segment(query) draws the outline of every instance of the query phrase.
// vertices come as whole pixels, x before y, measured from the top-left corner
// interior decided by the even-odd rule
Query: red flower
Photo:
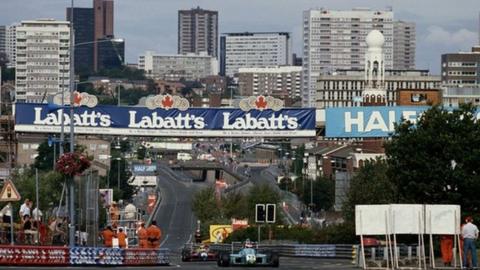
[[[81,175],[86,169],[90,167],[91,164],[89,159],[85,156],[81,154],[77,153],[66,153],[61,156],[57,161],[55,169],[59,172],[66,176],[72,177],[76,175]]]

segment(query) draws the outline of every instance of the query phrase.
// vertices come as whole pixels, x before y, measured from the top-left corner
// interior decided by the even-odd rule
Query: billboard
[[[387,107],[380,106],[376,107],[359,107],[337,108],[327,108],[326,111],[325,133],[326,137],[339,138],[372,137],[389,137],[394,131],[394,123],[398,123],[403,119],[415,123],[422,113],[431,107],[425,106],[407,106]]]
[[[210,242],[215,243],[222,243],[228,236],[233,230],[232,225],[210,225]]]
[[[101,105],[91,108],[83,106],[74,108],[74,117],[75,133],[82,134],[127,135],[138,136],[165,136],[188,137],[207,137],[211,136],[220,137],[315,137],[315,108],[292,108],[275,111],[269,109],[244,111],[234,108],[190,108],[183,111],[176,109],[163,109],[159,108],[152,110],[145,107],[122,107]],[[61,127],[62,109],[57,105],[43,104],[17,103],[15,109],[15,132],[50,133],[60,133]],[[69,133],[70,116],[66,108],[63,116],[65,131]]]

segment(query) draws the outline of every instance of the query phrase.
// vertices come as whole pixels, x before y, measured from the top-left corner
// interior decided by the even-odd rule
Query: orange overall
[[[147,230],[143,227],[138,230],[139,248],[148,248],[148,237]]]
[[[161,231],[156,225],[150,225],[147,229],[148,240],[149,248],[158,248],[160,247]]]
[[[440,243],[442,259],[444,264],[449,264],[452,262],[453,254],[453,246],[454,242],[453,235],[443,235],[442,234]]]

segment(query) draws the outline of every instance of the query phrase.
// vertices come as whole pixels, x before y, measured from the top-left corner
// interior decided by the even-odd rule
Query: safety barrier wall
[[[170,249],[159,249],[155,250],[149,249],[127,249],[105,248],[77,247],[71,248],[61,247],[29,246],[18,246],[0,245],[0,265],[49,265],[53,266],[78,265],[123,265],[127,266],[144,265],[168,265],[170,262],[169,257]]]
[[[287,244],[273,245],[259,244],[257,249],[267,251],[273,251],[278,252],[280,256],[299,257],[331,258],[356,260],[357,254],[357,246],[345,244],[346,245],[320,244]],[[210,246],[210,250],[228,252],[232,250],[232,244],[214,244]],[[241,244],[233,244],[233,250],[237,251],[241,249]]]

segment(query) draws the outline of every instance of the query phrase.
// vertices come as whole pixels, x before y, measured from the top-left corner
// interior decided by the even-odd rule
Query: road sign
[[[276,214],[276,205],[274,204],[256,204],[255,211],[255,219],[256,223],[275,223],[276,219],[275,220]]]
[[[6,180],[3,187],[1,192],[0,193],[0,201],[7,202],[13,201],[17,201],[21,200],[21,197],[11,180]]]

